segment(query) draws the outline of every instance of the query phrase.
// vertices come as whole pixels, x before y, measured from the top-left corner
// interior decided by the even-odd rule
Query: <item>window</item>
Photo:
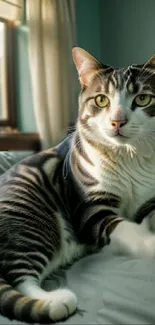
[[[14,21],[21,20],[22,13],[23,1],[24,0],[0,0],[0,17],[3,18],[7,19],[11,21]]]
[[[22,20],[22,12],[24,8],[24,0],[0,0],[0,151],[5,150],[34,150],[38,151],[40,147],[40,140],[38,134],[34,133],[21,133],[16,130],[16,119],[15,82],[16,82],[15,78],[16,72],[15,74],[14,64],[15,58],[14,54],[16,49],[15,48],[14,36],[17,23]]]
[[[13,28],[12,23],[4,19],[0,18],[0,45],[1,43],[0,50],[0,126],[7,126],[14,127],[15,125],[15,102],[14,93],[15,95],[14,85],[13,74],[14,76],[13,69]]]
[[[14,44],[13,43],[13,34],[15,27],[15,21],[21,20],[22,12],[22,0],[0,0],[0,45],[1,43],[0,50],[0,126],[6,126],[15,127],[15,95],[14,97],[15,92],[14,85],[15,83],[13,79],[14,73],[13,69],[14,67],[13,48]]]

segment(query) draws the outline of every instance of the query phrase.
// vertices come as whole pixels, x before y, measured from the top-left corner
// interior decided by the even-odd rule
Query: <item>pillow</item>
[[[19,161],[26,157],[26,156],[30,154],[30,152],[20,152],[19,150],[19,152],[1,151],[0,154],[0,175],[1,175],[7,170]]]

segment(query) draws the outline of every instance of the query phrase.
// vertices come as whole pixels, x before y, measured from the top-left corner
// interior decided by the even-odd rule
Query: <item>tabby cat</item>
[[[74,132],[69,135],[61,144],[52,149],[31,156],[18,163],[0,177],[0,312],[9,318],[30,322],[50,322],[65,319],[75,311],[77,306],[77,298],[68,288],[59,288],[51,292],[47,292],[42,289],[41,285],[46,276],[60,267],[64,267],[88,253],[97,251],[103,247],[103,258],[105,252],[123,253],[155,258],[155,122],[155,55],[144,65],[134,65],[121,69],[103,65],[83,49],[75,47],[73,51],[73,58],[78,71],[81,85],[81,92],[79,98],[79,114]]]

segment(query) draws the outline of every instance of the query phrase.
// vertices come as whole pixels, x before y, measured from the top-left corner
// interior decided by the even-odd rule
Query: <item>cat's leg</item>
[[[147,224],[147,226],[151,234],[150,234],[149,238],[145,239],[145,243],[149,249],[149,251],[152,251],[152,254],[155,258],[155,211],[152,211],[151,213],[147,215],[143,221],[143,223]]]
[[[136,224],[138,223],[131,222],[124,220],[118,223],[110,235],[110,244],[104,247],[105,253],[124,254],[124,255],[129,254],[133,256],[139,256],[151,257],[155,256],[155,236],[151,234],[149,230],[148,223],[146,219],[140,224]]]
[[[147,216],[148,222],[149,220],[149,225],[150,229],[154,234],[155,232],[155,211],[153,211]]]
[[[57,321],[66,318],[72,314],[76,310],[77,306],[77,300],[76,296],[73,292],[68,289],[63,288],[54,290],[49,292],[46,291],[41,288],[36,280],[31,277],[27,277],[24,281],[20,283],[16,286],[16,290],[17,290],[24,295],[33,298],[46,301],[45,302],[45,307],[49,309],[49,316],[51,320]]]

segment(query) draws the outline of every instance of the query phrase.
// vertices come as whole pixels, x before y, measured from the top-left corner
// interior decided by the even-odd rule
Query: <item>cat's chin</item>
[[[136,141],[136,139],[128,138],[118,135],[117,136],[110,138],[110,143],[112,146],[112,148],[119,149],[119,150],[125,148],[127,149],[127,153],[128,152],[136,153],[144,157],[150,157],[152,154],[152,147],[147,144],[147,143],[141,141]]]
[[[121,147],[119,146],[130,145],[131,143],[130,138],[125,137],[121,135],[118,135],[114,137],[108,137],[107,139],[110,145],[112,145],[110,144],[118,146]]]

